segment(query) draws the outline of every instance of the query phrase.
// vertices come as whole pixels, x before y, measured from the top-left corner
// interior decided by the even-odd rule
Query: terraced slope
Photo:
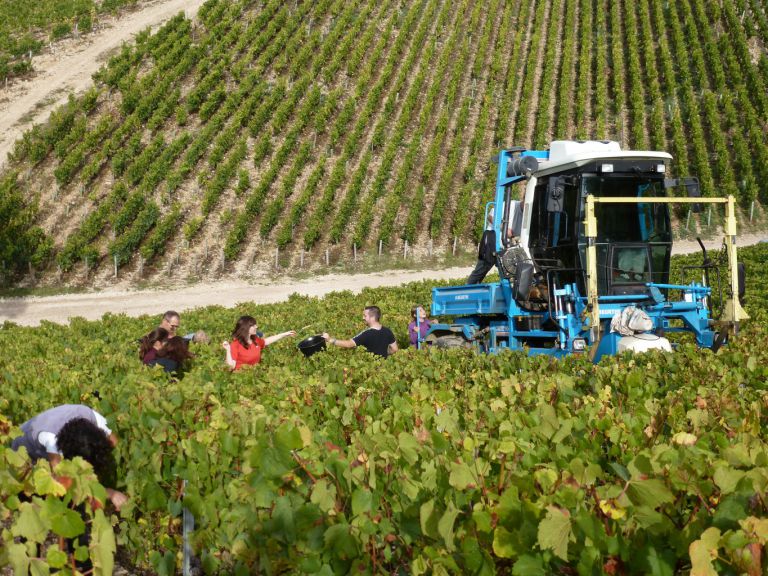
[[[30,259],[44,282],[84,283],[119,275],[151,280],[174,271],[204,277],[241,274],[274,261],[279,248],[283,265],[295,265],[310,249],[315,259],[328,248],[332,258],[349,258],[354,250],[402,251],[403,242],[447,251],[457,239],[467,247],[474,243],[493,179],[488,160],[501,145],[543,146],[553,138],[612,138],[626,147],[664,149],[674,153],[677,173],[699,175],[705,195],[735,194],[746,209],[766,200],[768,92],[768,11],[761,1],[733,0],[707,4],[704,0],[613,2],[423,0],[409,3],[326,0],[303,2],[209,0],[193,22],[179,15],[155,34],[143,33],[97,74],[93,88],[54,115],[48,125],[35,128],[18,143],[2,185],[6,195],[38,203],[32,219],[43,231],[30,237],[26,250],[4,256],[3,269],[27,270]]]

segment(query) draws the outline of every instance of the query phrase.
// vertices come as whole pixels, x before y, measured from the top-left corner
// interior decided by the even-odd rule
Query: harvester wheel
[[[712,345],[711,350],[716,353],[722,346],[722,345],[726,343],[728,339],[728,330],[724,328],[717,332]]]

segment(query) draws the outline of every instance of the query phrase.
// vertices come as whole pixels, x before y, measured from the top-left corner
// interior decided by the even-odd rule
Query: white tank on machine
[[[663,337],[648,333],[641,333],[628,336],[624,336],[619,339],[617,345],[617,352],[621,353],[628,350],[637,353],[647,352],[651,350],[661,350],[671,352],[672,348],[669,340]]]

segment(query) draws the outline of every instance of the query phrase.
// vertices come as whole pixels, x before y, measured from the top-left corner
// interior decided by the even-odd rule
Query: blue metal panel
[[[507,305],[499,283],[483,283],[481,284],[432,288],[432,307],[431,311],[433,315],[501,314],[507,313]]]

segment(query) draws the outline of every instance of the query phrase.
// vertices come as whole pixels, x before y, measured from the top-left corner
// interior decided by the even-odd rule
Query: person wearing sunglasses
[[[169,309],[163,316],[159,327],[168,331],[170,337],[175,337],[180,327],[181,321],[179,313]],[[181,337],[188,342],[203,343],[207,343],[211,340],[204,331],[200,330],[199,331],[188,333]]]

